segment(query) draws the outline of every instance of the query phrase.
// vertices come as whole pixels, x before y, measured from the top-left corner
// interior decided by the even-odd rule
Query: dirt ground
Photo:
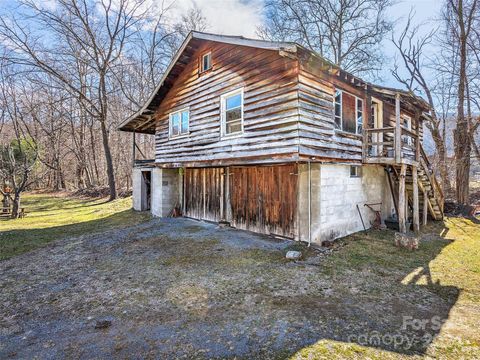
[[[153,219],[142,224],[122,229],[62,240],[37,250],[0,262],[0,358],[158,358],[286,358],[300,353],[302,349],[323,340],[345,343],[362,343],[360,336],[371,339],[375,334],[397,336],[398,341],[370,341],[367,346],[401,356],[412,354],[423,355],[440,330],[430,323],[420,329],[405,327],[405,319],[446,319],[458,296],[458,291],[451,287],[404,286],[401,282],[406,273],[387,262],[384,267],[370,266],[360,253],[342,257],[347,245],[336,250],[332,256],[317,255],[296,263],[286,261],[282,250],[291,243],[186,219]],[[412,270],[423,263],[412,262]]]

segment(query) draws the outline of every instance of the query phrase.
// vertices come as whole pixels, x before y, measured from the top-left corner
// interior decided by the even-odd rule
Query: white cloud
[[[195,5],[202,10],[203,15],[205,16],[209,25],[208,32],[230,35],[242,35],[248,37],[256,37],[255,32],[257,27],[262,24],[262,16],[263,0],[177,0],[174,11],[178,12],[179,15]]]

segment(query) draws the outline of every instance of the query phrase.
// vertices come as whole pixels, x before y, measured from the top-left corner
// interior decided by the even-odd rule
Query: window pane
[[[235,109],[226,111],[226,121],[227,123],[235,120],[241,119],[241,108],[237,108]]]
[[[339,117],[335,117],[335,128],[337,129],[341,129],[341,118]]]
[[[363,102],[361,99],[357,99],[357,133],[360,134],[362,133],[363,123]]]
[[[361,175],[361,170],[360,166],[350,166],[350,177],[360,177]]]
[[[232,96],[231,96],[226,99],[226,110],[228,110],[236,107],[240,107],[242,98],[241,94],[237,94]]]
[[[343,130],[352,133],[356,133],[356,115],[357,111],[356,98],[353,96],[346,93],[342,93],[342,122]]]
[[[341,105],[336,103],[335,106],[335,116],[337,117],[341,117]]]
[[[211,54],[204,54],[202,58],[202,71],[206,71],[206,70],[210,69],[211,65]]]
[[[180,132],[180,118],[179,113],[175,113],[177,114],[173,114],[171,118],[172,124],[172,135],[178,135]]]
[[[239,121],[234,121],[236,122],[227,123],[226,126],[226,133],[228,134],[232,133],[241,132],[241,122]]]
[[[181,127],[181,133],[186,133],[188,132],[189,122],[189,112],[187,111],[183,111],[181,115],[182,116]]]
[[[342,95],[341,91],[337,90],[336,89],[335,96],[335,102],[337,103],[341,103],[341,97]]]

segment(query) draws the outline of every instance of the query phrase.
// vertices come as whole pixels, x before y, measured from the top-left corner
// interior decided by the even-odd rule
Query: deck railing
[[[414,163],[419,161],[420,157],[420,147],[419,136],[414,132],[404,127],[391,127],[363,129],[363,147],[362,151],[363,161],[367,163],[386,163],[390,164],[401,163]]]

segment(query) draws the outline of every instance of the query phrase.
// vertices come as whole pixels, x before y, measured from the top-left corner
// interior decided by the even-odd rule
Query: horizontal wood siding
[[[334,109],[333,105],[335,89],[335,84],[322,78],[326,76],[322,71],[313,71],[307,67],[301,67],[299,73],[299,129],[300,155],[311,156],[322,158],[345,160],[361,160],[362,150],[362,139],[361,135],[352,134],[335,129],[334,120]],[[367,97],[363,93],[357,89],[350,89],[346,84],[339,84],[339,88],[354,94],[364,99]],[[366,109],[364,109],[364,116],[367,115]],[[365,107],[366,101],[363,102]]]
[[[287,57],[283,57],[276,51],[209,42],[201,44],[190,62],[176,80],[157,111],[156,142],[156,162],[161,163],[174,163],[178,164],[207,161],[230,161],[237,159],[241,162],[248,158],[265,156],[290,158],[298,150],[298,115],[297,62]],[[242,87],[244,88],[244,133],[240,136],[232,138],[220,138],[220,95]],[[182,137],[169,139],[168,134],[169,113],[186,107],[190,108],[190,135]],[[198,74],[198,58],[207,51],[211,51],[213,68],[204,74]]]
[[[334,97],[336,87],[363,100],[363,126],[367,127],[370,120],[370,99],[365,86],[357,82],[347,81],[341,77],[335,69],[330,67],[318,58],[299,48],[298,56],[299,60],[299,156],[315,157],[319,159],[360,162],[362,158],[362,134],[355,134],[335,129],[334,116]],[[395,108],[387,101],[383,101],[384,117],[384,127],[395,125]],[[415,132],[415,123],[413,114],[405,112],[402,108],[402,112],[412,117],[412,128]],[[422,130],[420,126],[420,136],[422,136]]]

